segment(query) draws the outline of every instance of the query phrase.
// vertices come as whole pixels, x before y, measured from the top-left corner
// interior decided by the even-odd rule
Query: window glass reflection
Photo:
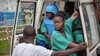
[[[90,49],[91,49],[100,41],[99,36],[98,27],[99,25],[95,14],[95,10],[93,4],[82,4],[84,16],[85,23],[87,35],[87,37]]]
[[[16,34],[21,34],[23,30],[26,25],[31,25],[32,24],[34,19],[34,15],[35,11],[34,12],[35,8],[35,3],[21,2],[20,6],[19,10],[20,8],[18,16],[18,20],[17,27]]]

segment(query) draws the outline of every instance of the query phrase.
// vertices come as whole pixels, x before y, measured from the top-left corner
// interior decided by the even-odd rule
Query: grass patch
[[[10,40],[11,39],[7,40],[0,41],[0,56],[3,55],[11,53],[10,52]],[[0,39],[2,39],[8,37],[6,32],[1,32],[0,35]],[[0,28],[0,31],[7,29],[6,28],[5,26],[4,28]],[[12,27],[8,27],[8,30],[12,30]],[[9,36],[13,35],[11,34],[13,33],[9,33]]]
[[[4,41],[0,41],[0,55],[9,54],[10,52],[10,40],[6,40]]]
[[[12,40],[8,39],[10,40],[6,40],[0,41],[0,56],[7,54],[11,53],[10,52],[10,41]],[[8,37],[6,32],[0,32],[0,40],[1,39]],[[18,26],[17,29],[24,29],[25,25],[21,26]],[[20,34],[24,31],[22,30],[18,31],[16,31],[16,35],[19,34]],[[1,31],[4,30],[2,31],[6,30],[6,27],[2,27],[4,28],[0,28],[0,31]],[[12,27],[8,27],[8,30],[12,30]],[[10,35],[8,36],[12,36],[12,32],[8,34]]]
[[[3,55],[11,53],[10,52],[10,41],[12,40],[2,40],[4,41],[0,41],[0,56]],[[0,40],[1,39],[8,37],[6,32],[0,32]],[[18,26],[17,29],[21,29],[25,27],[26,26]],[[4,28],[0,28],[0,31],[1,31],[4,30],[2,31],[6,30],[6,27],[2,27]],[[21,31],[17,31],[16,35],[17,34],[19,34],[23,32]],[[12,27],[8,27],[8,30],[12,30]],[[12,36],[12,32],[8,34],[10,35],[8,36]]]

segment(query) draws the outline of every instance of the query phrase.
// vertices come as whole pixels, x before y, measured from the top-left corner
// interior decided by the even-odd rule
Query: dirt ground
[[[10,54],[5,54],[7,55],[0,55],[1,56],[10,56]]]

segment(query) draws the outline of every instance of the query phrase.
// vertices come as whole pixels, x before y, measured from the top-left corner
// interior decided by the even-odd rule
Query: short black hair
[[[23,35],[26,37],[27,37],[31,36],[29,37],[34,36],[36,35],[35,28],[33,26],[29,25],[25,27],[23,31]]]
[[[58,11],[57,14],[62,14],[64,17],[65,15],[64,11]]]
[[[65,13],[62,11],[58,11],[57,14],[56,13],[54,17],[61,17],[64,21],[65,19]]]

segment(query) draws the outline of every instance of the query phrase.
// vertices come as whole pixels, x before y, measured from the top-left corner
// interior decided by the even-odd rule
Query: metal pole
[[[17,6],[15,15],[14,22],[13,31],[11,41],[10,54],[10,56],[12,55],[13,49],[14,45],[13,47],[14,43],[14,39],[16,30],[15,31],[16,28],[18,16],[17,17],[18,13],[19,7],[20,2],[19,4],[20,0],[17,0]]]

